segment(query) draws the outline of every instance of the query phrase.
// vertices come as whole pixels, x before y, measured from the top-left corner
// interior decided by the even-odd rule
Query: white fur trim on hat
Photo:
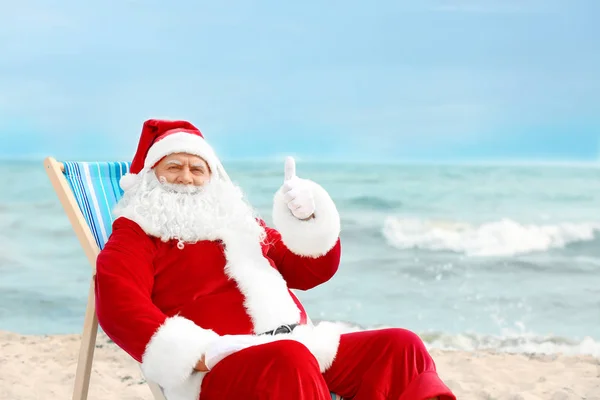
[[[145,161],[144,168],[150,169],[165,156],[176,153],[186,153],[195,155],[204,159],[213,173],[217,173],[218,158],[210,145],[201,136],[184,131],[175,133],[169,135],[155,143],[148,151]]]

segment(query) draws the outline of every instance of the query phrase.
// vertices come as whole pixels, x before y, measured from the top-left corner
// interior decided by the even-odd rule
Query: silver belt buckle
[[[283,325],[279,327],[273,332],[273,335],[287,333],[291,333],[292,331],[291,327],[288,325]]]

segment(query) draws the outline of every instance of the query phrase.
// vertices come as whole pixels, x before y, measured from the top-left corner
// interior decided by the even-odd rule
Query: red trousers
[[[341,336],[338,352],[332,365],[323,375],[320,371],[317,361],[304,345],[290,340],[284,340],[245,349],[223,359],[206,375],[202,384],[201,400],[227,400],[231,399],[258,400],[331,400],[330,390],[347,399],[362,400],[425,400],[437,397],[441,400],[457,400],[453,394],[437,375],[435,364],[418,335],[403,329],[386,329],[345,334]]]

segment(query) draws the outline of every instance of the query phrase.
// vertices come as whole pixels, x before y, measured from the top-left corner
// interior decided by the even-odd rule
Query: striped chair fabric
[[[129,171],[130,162],[64,162],[64,174],[75,197],[78,205],[94,237],[99,248],[102,249],[107,241],[112,231],[112,225],[114,218],[112,214],[112,210],[123,194],[119,184],[120,178]],[[331,400],[342,400],[341,396],[331,393]]]
[[[130,163],[124,162],[64,162],[64,174],[77,201],[79,207],[100,249],[104,247],[112,231],[112,225],[113,221],[112,210],[124,193],[119,185],[120,178],[129,171]]]

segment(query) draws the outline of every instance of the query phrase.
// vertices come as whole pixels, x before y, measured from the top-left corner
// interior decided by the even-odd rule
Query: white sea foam
[[[492,351],[506,353],[544,355],[567,355],[571,356],[588,355],[600,359],[600,341],[596,340],[590,336],[586,336],[581,339],[571,339],[558,336],[537,334],[526,329],[523,324],[517,323],[515,329],[503,328],[498,335],[488,335],[476,333],[465,333],[453,334],[438,332],[416,332],[429,349],[435,349],[472,352],[479,351]],[[367,329],[380,329],[393,328],[390,326],[362,327],[346,322],[346,330],[350,332],[359,331]]]
[[[455,335],[445,334],[425,334],[421,335],[427,347],[448,350],[475,351],[486,350],[510,353],[525,354],[538,354],[553,355],[557,354],[570,355],[590,355],[600,359],[600,342],[588,336],[580,340],[574,340],[550,336],[541,336],[530,333],[506,333],[497,336],[474,334],[459,334]]]
[[[600,222],[547,224],[548,225],[522,224],[510,219],[503,219],[477,225],[451,221],[427,220],[412,218],[388,217],[385,222],[382,232],[390,245],[402,249],[416,248],[439,251],[445,250],[463,253],[470,256],[507,256],[526,253],[546,251],[555,248],[561,248],[572,243],[593,240],[600,232]]]

